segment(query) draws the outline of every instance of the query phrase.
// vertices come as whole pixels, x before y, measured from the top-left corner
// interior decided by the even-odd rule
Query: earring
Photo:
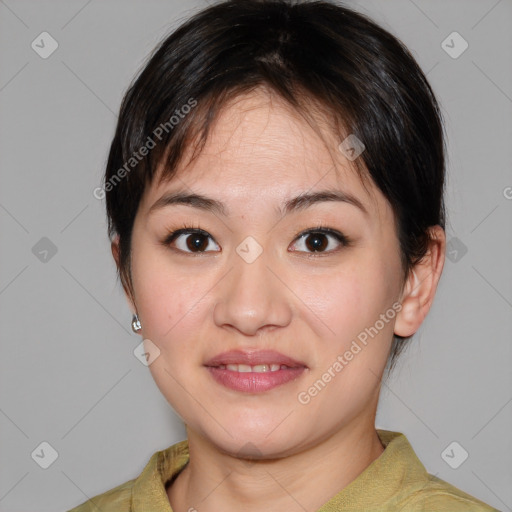
[[[137,314],[134,314],[132,320],[132,328],[133,332],[138,333],[141,329],[141,324]]]

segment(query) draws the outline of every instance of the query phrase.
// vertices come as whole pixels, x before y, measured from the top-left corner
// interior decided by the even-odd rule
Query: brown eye
[[[208,244],[208,240],[206,236],[202,234],[198,233],[193,233],[186,236],[185,244],[188,249],[193,252],[197,250],[198,251],[206,251]]]
[[[211,236],[205,231],[197,229],[180,229],[171,233],[170,233],[164,241],[164,245],[174,245],[179,250],[186,253],[214,252],[210,250],[207,250],[210,245],[208,240],[213,240]]]
[[[348,238],[341,233],[335,230],[324,228],[311,230],[304,232],[297,237],[299,241],[294,244],[295,246],[299,245],[299,251],[315,253],[334,252],[339,245],[344,246],[348,246]]]
[[[329,242],[326,235],[322,233],[312,233],[305,236],[305,244],[308,249],[312,251],[319,251],[323,252],[329,244]]]

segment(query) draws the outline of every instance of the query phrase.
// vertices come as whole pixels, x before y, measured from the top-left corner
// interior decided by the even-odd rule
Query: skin
[[[280,100],[260,90],[237,99],[222,111],[202,153],[189,165],[183,165],[171,180],[153,184],[145,190],[133,228],[131,282],[125,289],[131,310],[138,313],[142,326],[141,336],[158,347],[161,353],[149,367],[157,386],[186,424],[191,461],[166,490],[174,512],[184,512],[193,507],[208,511],[316,510],[347,485],[384,451],[374,427],[381,380],[394,335],[411,336],[419,327],[430,309],[444,264],[445,234],[440,226],[431,227],[432,240],[429,252],[404,283],[392,208],[372,182],[367,192],[351,164],[337,148],[341,140],[321,124],[322,140],[305,121]],[[273,349],[305,363],[308,368],[298,379],[263,393],[246,393],[230,390],[217,383],[203,365],[210,357],[231,349]],[[298,393],[308,390],[349,347],[358,334],[371,326],[398,301],[402,308],[307,405],[299,402]],[[274,209],[300,193],[328,188],[349,192],[361,201],[368,213],[347,202],[321,202],[281,217]],[[173,205],[149,213],[149,208],[166,192],[182,189],[212,197],[224,203],[230,216],[215,214],[186,205]],[[207,231],[203,252],[186,252],[187,234],[182,235],[169,247],[161,243],[170,231],[181,228],[184,222]],[[320,225],[339,230],[353,241],[347,247],[330,235],[320,236],[325,251],[315,257],[311,236],[301,241],[295,235]],[[247,263],[235,250],[248,235],[254,238],[264,251],[253,263]],[[111,244],[114,257],[118,263],[118,239]]]

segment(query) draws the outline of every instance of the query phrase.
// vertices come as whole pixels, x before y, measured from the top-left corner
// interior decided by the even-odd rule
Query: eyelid
[[[173,230],[170,230],[162,242],[165,245],[172,243],[177,237],[183,234],[200,234],[209,237],[213,239],[212,235],[205,231],[200,228],[194,227],[185,227]]]
[[[294,245],[304,237],[309,235],[318,233],[335,238],[342,248],[339,248],[317,252],[299,251],[290,251],[293,252],[297,252],[301,254],[305,254],[308,258],[324,257],[338,253],[343,248],[347,248],[352,246],[352,240],[341,232],[335,229],[322,225],[318,225],[318,226],[306,229],[300,232],[295,236],[293,244]]]
[[[219,245],[214,239],[213,236],[206,231],[198,227],[186,226],[185,225],[181,228],[175,229],[170,231],[161,242],[164,246],[188,255],[195,256],[199,256],[202,254],[212,252],[221,252],[219,251],[204,251],[194,252],[184,251],[177,248],[171,247],[171,245],[179,236],[183,235],[200,234],[209,238]]]
[[[348,237],[341,232],[335,229],[323,225],[319,225],[312,228],[308,228],[296,234],[294,240],[301,238],[303,236],[314,233],[320,233],[333,236],[345,245],[350,245],[351,241]]]

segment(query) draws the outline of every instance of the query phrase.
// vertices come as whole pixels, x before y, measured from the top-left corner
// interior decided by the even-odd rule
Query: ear
[[[412,336],[419,328],[431,307],[443,268],[445,259],[446,237],[444,230],[440,225],[429,227],[430,237],[429,248],[426,255],[411,270],[403,289],[401,302],[402,308],[397,315],[393,333],[399,336],[406,337]]]
[[[116,264],[116,266],[119,270],[120,257],[119,252],[119,239],[120,239],[119,235],[116,235],[114,239],[112,240],[111,244],[111,248],[112,254]]]
[[[116,266],[120,274],[120,277],[127,301],[130,308],[133,314],[136,312],[136,309],[133,297],[128,284],[126,281],[126,277],[122,271],[120,271],[120,251],[119,242],[120,238],[117,234],[111,243],[111,248],[112,254],[116,264]]]

